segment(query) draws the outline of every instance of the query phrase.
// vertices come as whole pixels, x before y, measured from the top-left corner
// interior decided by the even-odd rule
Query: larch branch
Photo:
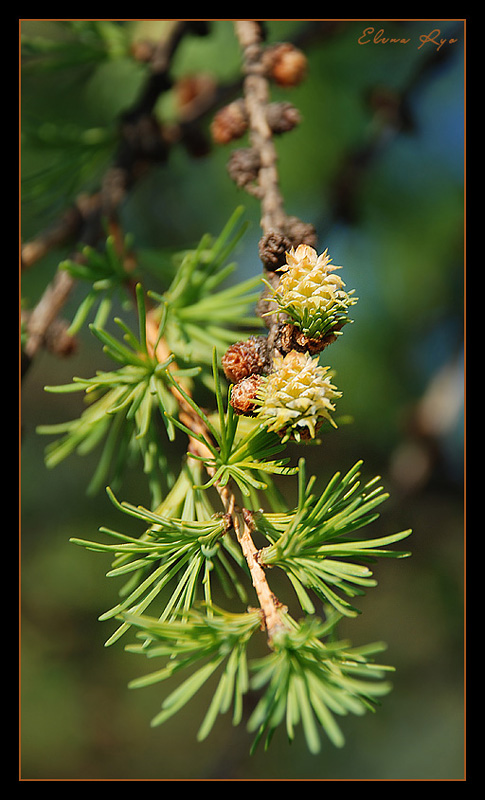
[[[271,129],[268,122],[267,109],[269,102],[269,84],[263,64],[260,27],[257,22],[249,20],[237,20],[234,26],[242,49],[244,80],[243,86],[246,108],[249,120],[249,132],[252,145],[259,155],[260,165],[258,176],[261,205],[261,228],[265,233],[271,230],[283,230],[286,217],[279,185],[279,177],[277,167],[277,154]]]
[[[282,606],[269,587],[265,573],[258,560],[258,551],[252,539],[252,530],[250,513],[246,509],[238,507],[235,495],[230,484],[222,487],[216,480],[215,487],[225,511],[229,516],[239,544],[247,564],[258,599],[269,644],[275,634],[283,625],[281,613]],[[195,434],[201,434],[204,438],[211,437],[203,421],[177,389],[173,386],[172,391],[179,405],[179,419]],[[192,454],[205,460],[204,466],[211,479],[216,472],[208,462],[212,457],[211,451],[196,436],[189,436],[188,457]],[[148,345],[152,347],[158,336],[158,324],[155,313],[149,312],[146,320]],[[156,353],[159,360],[164,361],[169,357],[170,352],[163,338],[158,341]],[[176,378],[176,369],[173,374]]]

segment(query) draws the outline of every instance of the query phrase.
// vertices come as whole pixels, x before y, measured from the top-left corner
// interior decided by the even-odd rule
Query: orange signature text
[[[383,28],[376,31],[374,27],[369,27],[364,29],[357,42],[362,45],[370,43],[375,44],[410,44],[411,38],[395,37],[387,37]],[[459,41],[455,38],[442,38],[440,29],[436,28],[430,32],[419,36],[419,43],[416,48],[419,49],[426,45],[432,45],[439,51],[444,44],[453,44]]]

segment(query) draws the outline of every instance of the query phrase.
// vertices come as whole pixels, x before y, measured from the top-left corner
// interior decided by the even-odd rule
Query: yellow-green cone
[[[274,360],[274,371],[265,379],[258,396],[259,408],[256,416],[268,425],[268,430],[284,434],[286,438],[314,438],[319,427],[325,419],[335,426],[331,413],[335,409],[332,401],[342,395],[332,383],[328,373],[329,367],[318,366],[318,358],[312,358],[309,354],[292,351],[284,357],[279,357]]]
[[[352,296],[354,291],[346,292],[344,288],[345,284],[335,271],[341,267],[332,265],[327,250],[319,256],[311,246],[302,244],[295,249],[293,248],[286,254],[287,264],[278,270],[283,273],[278,285],[270,299],[276,301],[281,311],[289,316],[295,325],[307,335],[311,337],[323,336],[333,332],[338,332],[343,325],[349,322],[348,309],[358,301]]]

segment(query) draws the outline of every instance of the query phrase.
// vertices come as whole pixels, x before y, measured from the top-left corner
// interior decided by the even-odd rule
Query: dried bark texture
[[[284,231],[286,216],[279,187],[279,179],[277,167],[277,155],[267,114],[267,108],[270,102],[269,85],[263,58],[262,34],[258,23],[250,20],[237,20],[234,26],[242,49],[244,81],[243,86],[246,109],[249,121],[250,139],[252,145],[259,155],[260,165],[258,179],[261,192],[261,226],[264,233],[273,230]]]

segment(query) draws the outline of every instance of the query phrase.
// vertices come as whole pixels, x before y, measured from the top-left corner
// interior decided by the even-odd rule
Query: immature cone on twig
[[[274,358],[274,371],[262,381],[258,394],[258,408],[256,416],[267,425],[269,431],[275,431],[285,439],[293,438],[297,440],[309,438],[314,438],[321,424],[326,420],[336,427],[331,415],[335,408],[333,401],[342,395],[331,382],[328,367],[318,366],[318,358],[313,358],[308,354],[292,351],[285,356]]]
[[[267,284],[273,290],[270,298],[301,332],[310,338],[317,338],[339,333],[343,325],[349,322],[348,309],[358,301],[353,296],[353,291],[346,293],[343,280],[334,272],[341,267],[332,265],[327,249],[321,256],[309,245],[300,245],[295,249],[290,250],[286,255],[287,264],[277,269],[282,275],[276,289]]]

